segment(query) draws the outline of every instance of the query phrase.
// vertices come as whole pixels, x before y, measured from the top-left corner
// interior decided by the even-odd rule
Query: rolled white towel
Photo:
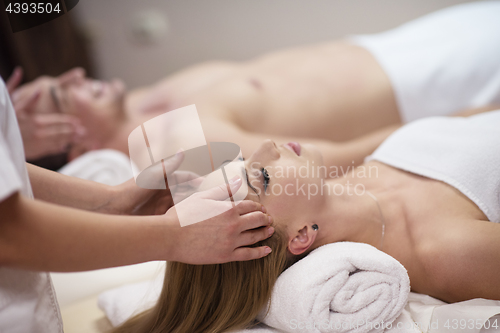
[[[410,290],[409,278],[406,270],[397,260],[372,246],[367,244],[348,242],[338,242],[320,247],[282,273],[275,284],[269,306],[261,313],[258,319],[269,326],[288,332],[351,332],[362,333],[383,332],[385,327],[394,321],[404,309]]]

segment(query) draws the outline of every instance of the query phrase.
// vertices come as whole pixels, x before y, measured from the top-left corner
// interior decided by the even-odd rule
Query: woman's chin
[[[307,156],[308,159],[313,160],[314,160],[317,165],[323,165],[324,163],[323,156],[321,152],[316,145],[312,144],[301,144],[302,150],[302,151],[301,155],[306,156]]]

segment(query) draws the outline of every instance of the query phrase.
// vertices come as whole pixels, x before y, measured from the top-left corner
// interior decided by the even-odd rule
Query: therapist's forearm
[[[112,187],[94,182],[80,179],[64,175],[32,165],[27,163],[28,172],[34,195],[36,199],[69,207],[92,211],[97,211],[101,207],[107,204],[111,199]]]
[[[19,194],[15,194],[0,204],[0,266],[43,271],[80,271],[125,265],[154,260],[174,260],[168,256],[177,239],[169,227],[175,221],[168,221],[166,216],[152,216],[138,217],[107,215],[77,210],[28,199]]]

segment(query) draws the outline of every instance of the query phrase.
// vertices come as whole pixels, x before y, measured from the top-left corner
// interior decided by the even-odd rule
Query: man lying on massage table
[[[13,96],[14,103],[33,103],[33,114],[56,111],[65,115],[76,115],[86,130],[86,136],[79,135],[70,152],[70,159],[92,149],[111,148],[128,153],[127,138],[134,127],[159,114],[190,104],[196,104],[208,141],[230,141],[239,145],[246,156],[254,153],[264,139],[272,139],[278,144],[294,141],[315,144],[323,154],[326,165],[349,166],[358,165],[395,129],[403,123],[426,116],[455,114],[468,109],[475,109],[500,104],[500,20],[500,4],[496,2],[481,2],[455,6],[423,17],[390,31],[376,35],[351,37],[344,40],[271,53],[248,62],[236,63],[223,62],[202,64],[173,75],[152,86],[127,92],[119,79],[109,82],[86,79],[83,70],[76,69],[58,78],[43,77],[18,89]],[[57,146],[63,151],[76,134],[72,132],[64,137]]]

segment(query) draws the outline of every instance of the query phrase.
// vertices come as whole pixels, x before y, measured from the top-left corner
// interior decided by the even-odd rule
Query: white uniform
[[[500,1],[485,1],[458,5],[435,12],[405,24],[395,29],[378,34],[354,36],[350,38],[351,43],[364,47],[373,54],[390,79],[400,111],[401,119],[406,122],[429,116],[447,115],[467,109],[488,105],[500,105]]]
[[[429,178],[444,182],[454,187],[465,195],[479,207],[491,222],[500,223],[500,110],[467,117],[431,117],[413,122],[402,127],[388,137],[366,161],[376,160],[400,169]]]
[[[63,332],[62,322],[55,294],[49,274],[0,267],[0,333],[28,333]],[[14,193],[19,192],[28,197],[33,197],[25,163],[25,159],[22,141],[14,110],[4,83],[0,78],[0,203]],[[0,217],[1,224],[4,217]]]

